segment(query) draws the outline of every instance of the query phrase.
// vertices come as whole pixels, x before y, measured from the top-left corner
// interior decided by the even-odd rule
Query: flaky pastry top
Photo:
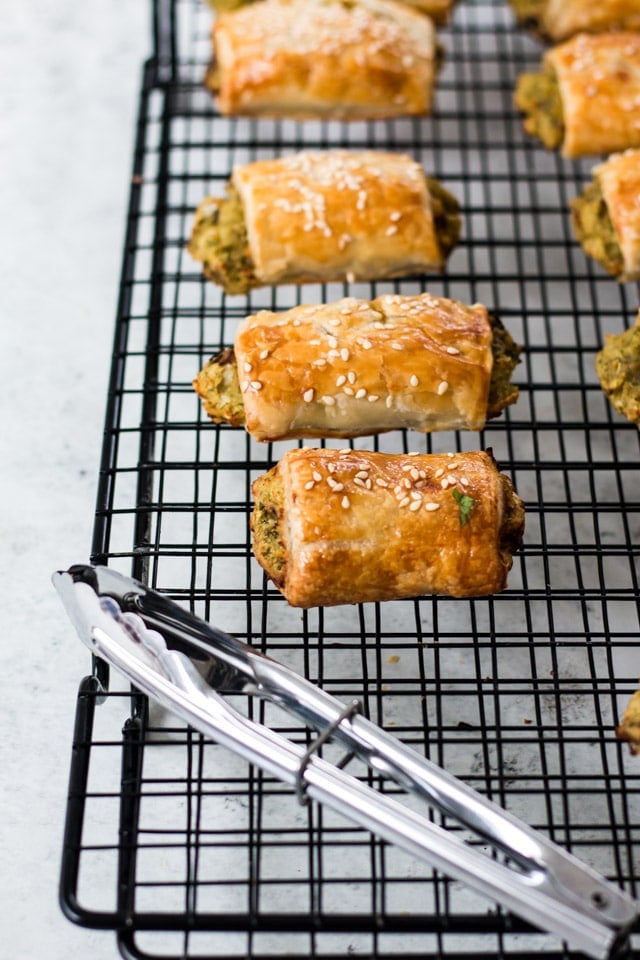
[[[423,168],[408,155],[381,151],[353,151],[336,149],[328,151],[306,151],[274,159],[261,160],[234,168],[231,180],[239,193],[244,209],[249,245],[256,275],[262,283],[294,282],[343,276],[348,280],[384,278],[443,268],[443,257],[438,240],[428,185]]]
[[[260,312],[246,319],[237,332],[234,348],[243,398],[247,430],[260,441],[285,437],[355,436],[408,427],[424,432],[439,429],[481,429],[485,424],[492,367],[492,331],[486,307],[477,303],[470,306],[426,293],[414,296],[384,295],[371,302],[347,297],[335,303],[294,307],[284,313]]]

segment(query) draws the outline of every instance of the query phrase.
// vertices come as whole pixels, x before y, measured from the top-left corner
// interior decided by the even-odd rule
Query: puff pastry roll
[[[295,307],[283,313],[262,311],[245,319],[238,330],[233,351],[228,349],[210,360],[193,382],[211,420],[244,426],[256,440],[267,441],[306,437],[353,437],[404,428],[426,432],[448,429],[480,430],[518,396],[518,388],[509,381],[521,351],[499,321],[480,304],[470,306],[426,293],[415,296],[385,295],[371,301],[346,298],[333,304]]]
[[[559,0],[510,0],[520,25],[531,28],[545,38],[557,42],[565,40],[581,32],[597,33],[614,30],[640,30],[640,0]]]
[[[464,597],[487,595],[503,590],[524,530],[524,508],[509,479],[500,472],[489,453],[391,455],[366,451],[317,449],[290,449],[276,466],[253,482],[254,506],[251,519],[255,557],[292,607],[306,607],[386,600],[430,594]]]
[[[594,35],[583,33],[547,51],[544,55],[541,72],[522,75],[518,81],[515,96],[516,105],[525,114],[524,127],[527,132],[539,138],[549,148],[559,148],[565,157],[574,158],[591,154],[617,152],[640,145],[640,33],[621,31]]]
[[[436,180],[427,177],[422,167],[407,155],[378,151],[307,151],[235,167],[225,198],[207,197],[198,208],[188,248],[194,258],[202,262],[205,275],[231,294],[245,293],[254,287],[272,284],[385,279],[442,270],[461,230],[458,203]]]
[[[447,22],[456,0],[401,0],[404,4],[414,7],[430,17],[435,23],[441,25]],[[258,1],[256,0],[209,0],[209,4],[216,10],[220,12],[235,9]]]
[[[595,367],[603,392],[616,411],[640,427],[640,312],[635,325],[622,333],[617,335],[607,334],[604,345],[596,356]]]
[[[428,114],[432,107],[434,85],[439,58],[433,22],[413,8],[393,0],[262,0],[250,6],[218,15],[213,27],[214,61],[204,80],[216,97],[218,110],[225,115],[307,118],[330,117],[344,120]]]
[[[574,232],[586,253],[601,263],[610,274],[622,282],[640,280],[640,150],[635,149],[614,155],[593,169],[593,180],[576,199],[571,202],[571,210]]]

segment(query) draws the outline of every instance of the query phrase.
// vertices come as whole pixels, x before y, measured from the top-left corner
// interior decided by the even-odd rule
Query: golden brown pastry
[[[370,302],[349,297],[332,304],[299,306],[282,313],[262,311],[245,319],[237,331],[234,350],[226,350],[208,362],[193,383],[209,416],[215,421],[244,426],[256,440],[267,441],[305,437],[352,437],[403,428],[426,432],[448,429],[480,430],[518,396],[518,388],[509,382],[521,352],[500,322],[481,304],[468,305],[426,293],[413,296],[385,295]]]
[[[616,735],[618,739],[629,744],[629,750],[632,755],[640,754],[640,690],[637,690],[631,697],[624,711],[620,723],[616,729]]]
[[[423,13],[429,16],[437,24],[444,24],[448,21],[452,8],[457,0],[402,0],[406,5],[415,7]],[[257,2],[257,0],[208,0],[211,6],[216,10],[220,12],[227,10],[235,9],[253,3]]]
[[[640,30],[640,0],[559,0],[510,0],[520,24],[533,29],[542,36],[555,42],[565,40],[580,32],[596,33],[614,30]]]
[[[601,153],[612,153],[640,146],[640,32],[620,31],[595,35],[583,33],[547,51],[540,72],[522,75],[518,81],[515,96],[516,106],[525,114],[524,127],[527,132],[538,137],[549,148],[560,148],[564,157],[571,158]]]
[[[330,117],[344,120],[424,114],[431,112],[437,64],[436,35],[432,20],[411,7],[393,0],[262,0],[256,4],[219,14],[213,25],[214,62],[204,81],[217,96],[217,105],[221,114],[299,118]]]
[[[620,334],[606,334],[604,345],[596,356],[595,367],[603,391],[615,409],[633,423],[640,427],[640,312],[635,325]]]
[[[575,235],[587,253],[602,264],[609,273],[621,282],[640,280],[640,150],[634,149],[613,156],[593,169],[593,181],[571,204],[572,219]]]
[[[276,466],[253,482],[255,504],[251,519],[254,555],[292,607],[307,607],[387,600],[429,594],[465,597],[488,595],[503,590],[524,528],[524,508],[509,479],[499,471],[491,455],[484,452],[449,454],[384,454],[361,450],[290,449]]]
[[[202,262],[205,275],[232,294],[243,293],[256,286],[338,280],[374,280],[443,270],[447,256],[459,237],[460,221],[457,201],[434,180],[427,177],[421,166],[406,155],[381,151],[328,150],[303,152],[235,167],[226,199],[208,197],[199,205],[188,249],[195,259]]]

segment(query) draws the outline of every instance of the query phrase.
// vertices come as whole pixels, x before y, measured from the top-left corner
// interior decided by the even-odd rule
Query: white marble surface
[[[89,665],[89,655],[76,639],[49,580],[54,569],[88,559],[123,236],[141,67],[150,47],[149,0],[24,0],[4,4],[0,21],[0,60],[4,68],[0,128],[0,296],[2,303],[0,359],[2,426],[0,433],[0,566],[3,631],[1,679],[2,727],[0,817],[3,832],[0,876],[3,944],[17,960],[62,960],[74,955],[113,960],[118,954],[113,934],[78,929],[63,918],[57,903],[57,886],[76,687]]]

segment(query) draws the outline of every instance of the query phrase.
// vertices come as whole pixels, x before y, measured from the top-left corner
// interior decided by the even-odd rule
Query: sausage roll
[[[640,32],[617,32],[594,35],[581,34],[551,49],[544,55],[541,72],[520,75],[515,94],[516,105],[525,114],[524,127],[527,132],[538,137],[549,149],[560,148],[564,157],[571,158],[600,153],[610,153],[640,146]]]
[[[407,155],[380,151],[305,151],[275,159],[261,160],[234,168],[226,198],[207,197],[199,206],[188,248],[195,259],[202,262],[205,275],[231,294],[246,293],[250,288],[272,284],[383,279],[443,270],[447,256],[456,243],[461,229],[458,202]]]
[[[572,221],[575,234],[587,254],[601,263],[610,274],[622,282],[640,280],[640,150],[636,149],[611,156],[607,161],[596,166],[593,171],[593,180],[571,204]]]
[[[344,120],[426,114],[431,111],[438,58],[434,23],[416,10],[395,0],[263,0],[253,5],[218,15],[213,27],[214,61],[205,78],[206,85],[217,95],[217,106],[221,114],[301,118],[330,117]]]
[[[500,473],[491,455],[482,451],[457,454],[387,454],[365,451],[305,448],[288,451],[276,466],[253,482],[254,506],[251,518],[254,555],[292,607],[306,607],[396,599],[427,594],[467,597],[493,594],[505,588],[514,552],[520,544],[524,528],[524,508],[509,479]]]
[[[255,439],[267,441],[305,437],[351,437],[403,428],[426,432],[448,429],[479,430],[518,397],[518,388],[509,382],[521,351],[496,317],[480,304],[470,306],[426,293],[415,296],[384,295],[371,302],[348,297],[334,304],[295,307],[279,315],[265,310],[247,318],[238,330],[233,351],[229,348],[210,360],[192,383],[212,420],[244,426]]]
[[[456,0],[401,0],[404,4],[414,7],[430,17],[435,23],[441,25],[447,22]],[[256,0],[209,0],[210,5],[217,11],[221,12],[238,8],[256,2]]]
[[[619,413],[640,427],[640,312],[634,326],[620,334],[607,334],[603,347],[596,356],[595,367],[604,394]]]
[[[510,0],[519,24],[532,29],[544,38],[557,42],[567,39],[581,32],[596,33],[613,30],[640,30],[640,0],[559,0]]]

